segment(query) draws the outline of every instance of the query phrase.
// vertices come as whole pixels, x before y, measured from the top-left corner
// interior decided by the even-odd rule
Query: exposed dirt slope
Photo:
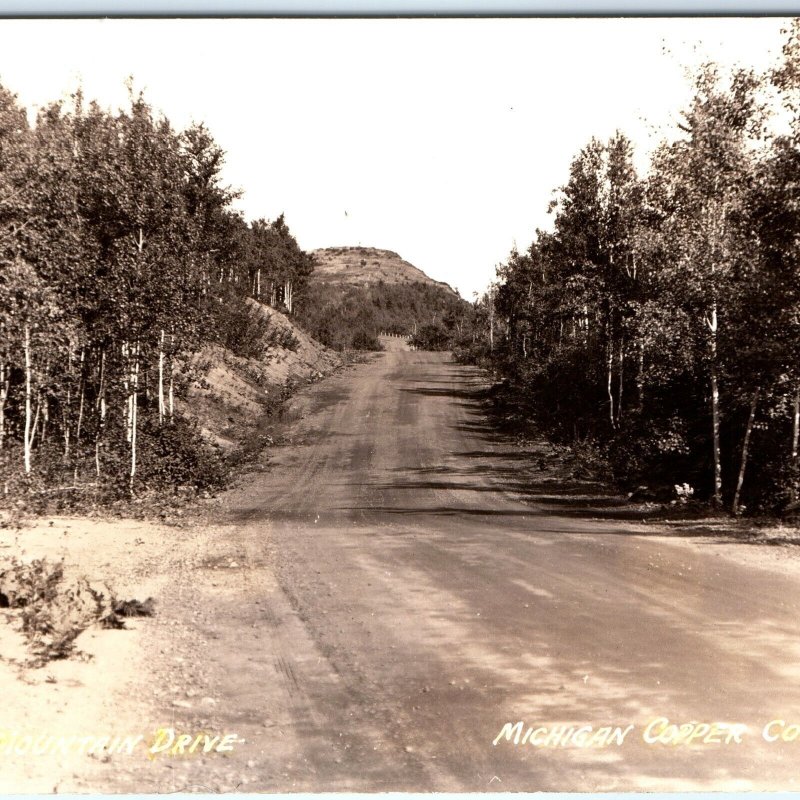
[[[255,427],[269,403],[279,399],[293,386],[317,380],[341,366],[341,358],[297,327],[283,314],[266,305],[250,300],[251,307],[268,322],[254,348],[258,355],[254,358],[240,357],[218,345],[208,345],[195,355],[191,367],[192,379],[188,389],[187,401],[179,405],[181,412],[197,419],[206,438],[227,449],[232,448]]]
[[[334,247],[312,251],[317,263],[312,279],[321,283],[353,285],[363,286],[381,281],[388,283],[406,283],[419,282],[431,285],[436,285],[454,291],[448,284],[432,279],[424,272],[403,259],[396,252],[370,247]]]

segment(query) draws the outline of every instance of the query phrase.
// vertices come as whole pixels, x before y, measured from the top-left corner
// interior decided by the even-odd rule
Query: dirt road
[[[390,352],[319,388],[295,433],[297,446],[280,450],[268,473],[231,498],[227,520],[247,559],[269,558],[277,583],[258,599],[262,606],[239,606],[239,629],[227,633],[232,646],[251,623],[263,628],[267,641],[243,643],[247,661],[228,660],[237,675],[223,702],[235,709],[251,696],[250,713],[272,726],[259,735],[263,772],[252,776],[253,788],[323,790],[549,790],[743,788],[793,788],[800,742],[766,742],[761,731],[770,720],[800,721],[800,620],[796,579],[735,562],[714,549],[652,535],[647,526],[587,518],[553,485],[548,503],[534,502],[518,451],[498,439],[486,422],[477,399],[481,376],[439,354]],[[505,722],[549,729],[532,737],[539,743],[558,726],[635,726],[622,743],[596,747],[493,744]],[[646,726],[662,716],[675,723],[740,723],[748,729],[727,742],[719,734],[689,745],[645,742],[665,726]]]
[[[772,719],[771,736],[800,721],[800,623],[797,569],[773,569],[757,553],[730,556],[732,546],[669,537],[654,527],[597,516],[576,502],[575,489],[547,472],[547,450],[533,463],[488,426],[479,401],[481,374],[435,353],[387,352],[325,381],[298,397],[286,446],[270,449],[264,471],[250,476],[226,496],[215,525],[160,535],[175,571],[160,582],[157,619],[138,626],[153,692],[126,689],[116,708],[123,719],[139,705],[142,726],[235,733],[240,743],[229,753],[97,765],[87,783],[64,781],[61,788],[242,791],[379,791],[795,789],[800,742],[765,741],[761,731]],[[648,742],[643,737],[668,739],[671,730],[655,719],[710,726],[693,744]],[[496,739],[506,723],[519,721],[533,744]],[[603,729],[616,726],[627,732],[619,745]],[[145,549],[158,544],[137,528]],[[593,728],[570,738],[567,729]],[[713,722],[748,728],[711,728]]]

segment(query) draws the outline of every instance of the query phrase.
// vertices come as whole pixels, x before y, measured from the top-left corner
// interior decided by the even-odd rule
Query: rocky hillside
[[[316,263],[312,280],[319,283],[358,286],[365,286],[382,282],[389,284],[397,284],[420,283],[433,286],[438,286],[455,293],[448,284],[433,279],[392,251],[369,247],[332,247],[312,251]]]

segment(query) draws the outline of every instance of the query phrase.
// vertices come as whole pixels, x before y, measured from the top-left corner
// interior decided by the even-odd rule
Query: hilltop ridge
[[[381,350],[378,334],[385,333],[409,336],[428,325],[451,326],[466,313],[468,305],[448,283],[435,280],[391,250],[359,246],[344,246],[319,249],[311,252],[315,267],[309,278],[307,300],[298,308],[297,318],[300,325],[322,344],[335,350]]]
[[[456,295],[458,294],[449,284],[433,279],[420,269],[404,259],[394,251],[372,247],[352,246],[341,246],[314,250],[311,254],[315,260],[313,280],[320,283],[359,286],[365,286],[381,282],[392,284],[420,283],[432,286],[438,286]]]

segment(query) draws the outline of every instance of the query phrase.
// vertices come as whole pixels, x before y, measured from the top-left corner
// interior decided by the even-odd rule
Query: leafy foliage
[[[784,67],[765,77],[741,69],[726,78],[711,64],[696,74],[693,99],[682,115],[681,135],[657,149],[646,176],[635,173],[631,143],[620,133],[605,142],[593,140],[573,159],[567,181],[552,204],[553,231],[539,231],[526,252],[514,252],[498,270],[496,284],[473,306],[472,338],[456,351],[459,356],[484,363],[505,380],[518,411],[557,441],[588,443],[607,460],[617,478],[628,485],[680,486],[680,497],[699,497],[740,510],[773,510],[798,501],[800,402],[800,300],[798,186],[800,182],[800,23],[793,23],[784,53]],[[763,86],[772,83],[791,119],[790,131],[780,136],[767,135]]]
[[[448,349],[470,309],[467,303],[443,287],[419,282],[395,284],[380,281],[366,286],[340,286],[312,283],[308,290],[308,300],[298,312],[298,320],[309,333],[324,344],[334,349],[380,350],[377,338],[380,333],[410,335],[428,324],[444,331],[448,347],[442,346],[435,349]]]
[[[127,108],[113,114],[85,100],[79,91],[68,103],[55,103],[41,110],[34,128],[12,94],[0,86],[0,486],[0,503],[17,502],[21,494],[35,505],[51,498],[60,504],[128,497],[146,492],[203,491],[223,484],[226,470],[218,454],[175,411],[175,397],[186,384],[178,370],[204,344],[217,341],[243,356],[259,357],[267,347],[297,348],[292,332],[268,324],[246,301],[255,298],[291,313],[303,299],[313,260],[299,248],[282,215],[272,222],[261,219],[248,225],[230,206],[239,193],[221,183],[224,154],[203,124],[178,132],[131,89]]]

